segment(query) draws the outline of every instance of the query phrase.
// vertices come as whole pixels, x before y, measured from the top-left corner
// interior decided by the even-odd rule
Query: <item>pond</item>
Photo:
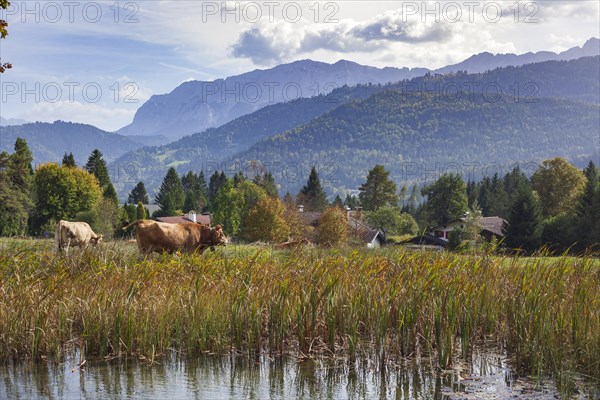
[[[397,364],[388,361],[383,368],[374,358],[366,358],[352,362],[346,359],[320,359],[301,360],[289,357],[272,359],[264,356],[257,360],[241,356],[214,356],[182,357],[174,353],[153,364],[139,360],[87,361],[83,368],[79,368],[76,356],[61,363],[13,363],[0,366],[0,398],[19,399],[330,399],[425,399],[443,400],[464,399],[590,399],[600,398],[599,386],[574,382],[569,395],[560,394],[552,380],[517,377],[505,356],[491,352],[474,353],[469,361],[456,359],[451,370],[439,372],[430,367],[430,360],[408,361]]]

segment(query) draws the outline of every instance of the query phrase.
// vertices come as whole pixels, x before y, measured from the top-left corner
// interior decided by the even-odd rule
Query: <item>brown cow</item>
[[[136,226],[136,236],[138,247],[141,253],[147,254],[153,252],[165,252],[172,253],[176,251],[194,252],[195,251],[204,252],[206,248],[221,245],[226,245],[228,241],[220,225],[213,228],[194,223],[184,223],[176,224],[164,223],[151,220],[138,220],[122,228],[125,230],[132,226]]]
[[[70,246],[78,246],[82,248],[87,246],[88,244],[97,245],[102,241],[104,235],[96,235],[87,222],[72,222],[60,220],[57,225],[55,235],[55,245],[58,252],[62,252],[65,248],[67,255]]]

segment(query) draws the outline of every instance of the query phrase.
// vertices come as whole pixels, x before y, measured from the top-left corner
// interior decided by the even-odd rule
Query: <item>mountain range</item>
[[[344,60],[331,64],[309,60],[302,60],[264,70],[257,70],[236,76],[210,82],[198,81],[185,82],[167,94],[153,96],[138,109],[131,124],[117,131],[124,135],[161,135],[173,140],[189,134],[222,125],[238,117],[255,111],[265,106],[301,98],[307,98],[327,93],[336,88],[346,85],[352,86],[363,83],[382,83],[393,82],[422,75],[428,71],[423,68],[412,69],[404,68],[375,68]]]
[[[289,150],[291,159],[295,153],[285,143],[295,137],[286,135],[286,131],[301,129],[307,123],[339,109],[350,111],[340,106],[353,102],[360,102],[385,91],[397,91],[407,97],[416,92],[432,93],[435,100],[448,101],[459,96],[450,89],[468,90],[472,92],[461,92],[461,97],[468,99],[476,93],[485,96],[487,101],[493,104],[498,94],[503,94],[498,99],[512,98],[513,102],[535,103],[545,98],[563,99],[595,105],[600,104],[600,79],[597,72],[600,68],[600,56],[567,61],[551,61],[515,67],[500,68],[480,74],[461,73],[442,75],[428,75],[388,85],[363,85],[339,88],[327,95],[268,106],[258,111],[238,118],[222,126],[191,135],[164,146],[141,148],[125,154],[117,159],[118,164],[138,166],[139,176],[150,188],[157,188],[168,167],[176,167],[179,172],[232,168],[232,162],[239,161],[242,166],[251,160],[280,164],[285,161],[285,155]],[[281,137],[283,133],[283,139],[264,151],[257,151],[276,137]],[[346,179],[352,172],[348,172],[340,182],[341,186],[352,187],[354,181]],[[320,145],[320,136],[311,131],[311,144],[316,146]],[[360,130],[366,128],[358,122],[352,129]],[[296,190],[295,186],[285,184],[282,189]],[[117,184],[117,190],[123,190],[122,195],[127,188]],[[372,148],[377,149],[378,144],[373,138]],[[310,160],[314,154],[310,152],[304,156]],[[492,112],[493,105],[484,109]],[[333,146],[345,146],[341,142]],[[342,162],[337,156],[335,162]],[[568,107],[574,107],[570,102]]]
[[[106,161],[110,162],[125,153],[141,147],[144,143],[136,141],[135,139],[104,131],[91,125],[60,121],[52,123],[46,123],[40,122],[0,127],[0,151],[6,151],[12,154],[14,143],[18,137],[26,139],[34,159],[34,164],[42,163],[51,161],[60,163],[64,154],[72,152],[78,164],[83,165],[93,150],[98,149],[103,153]]]
[[[571,60],[580,58],[600,55],[600,39],[596,38],[592,38],[586,41],[582,47],[577,46],[560,53],[548,52],[550,51],[530,52],[519,55],[510,53],[506,54],[492,54],[488,52],[479,53],[457,64],[451,65],[437,69],[435,72],[443,74],[460,71],[465,71],[473,73],[488,71],[499,67],[516,66],[547,61],[560,60]]]
[[[561,53],[556,53],[545,51],[518,55],[482,53],[475,55],[460,63],[433,70],[425,68],[375,68],[344,60],[331,64],[309,60],[303,60],[281,65],[265,70],[257,70],[243,74],[209,82],[201,81],[191,81],[183,83],[168,94],[154,95],[138,109],[132,123],[117,132],[124,135],[162,135],[172,140],[213,127],[218,127],[240,116],[250,113],[268,105],[300,98],[306,98],[328,93],[338,87],[370,83],[374,84],[396,82],[432,73],[446,74],[461,71],[472,73],[483,72],[500,67],[521,65],[552,60],[569,60],[583,57],[600,55],[600,39],[592,38],[581,47],[574,47]]]
[[[0,117],[0,127],[6,126],[10,126],[21,125],[28,123],[27,121],[21,119],[17,119],[11,118],[7,119],[1,116]]]

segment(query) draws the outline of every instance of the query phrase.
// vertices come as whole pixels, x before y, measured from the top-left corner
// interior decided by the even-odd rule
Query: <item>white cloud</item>
[[[72,102],[66,101],[61,101],[54,103],[39,103],[34,105],[27,111],[21,114],[20,117],[29,121],[53,122],[56,120],[62,120],[90,124],[108,131],[114,131],[132,120],[135,110],[119,108],[109,108],[97,104],[83,103],[76,101]]]
[[[353,19],[342,19],[334,24],[313,24],[306,20],[293,24],[283,20],[271,23],[264,20],[255,26],[242,32],[236,43],[232,47],[232,56],[250,58],[256,64],[267,64],[284,61],[299,55],[323,49],[343,53],[360,52],[369,53],[389,50],[393,43],[415,44],[433,42],[439,44],[452,39],[457,26],[451,23],[430,21],[421,22],[418,16],[404,17],[400,10],[391,10],[365,21],[357,21]]]

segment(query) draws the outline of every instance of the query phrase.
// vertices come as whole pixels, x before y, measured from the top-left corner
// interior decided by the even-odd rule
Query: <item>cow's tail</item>
[[[133,226],[136,226],[144,221],[143,219],[139,219],[122,227],[122,230],[126,230]]]
[[[62,247],[62,236],[61,232],[63,220],[59,220],[56,226],[55,235],[55,252],[58,253],[61,251]]]

